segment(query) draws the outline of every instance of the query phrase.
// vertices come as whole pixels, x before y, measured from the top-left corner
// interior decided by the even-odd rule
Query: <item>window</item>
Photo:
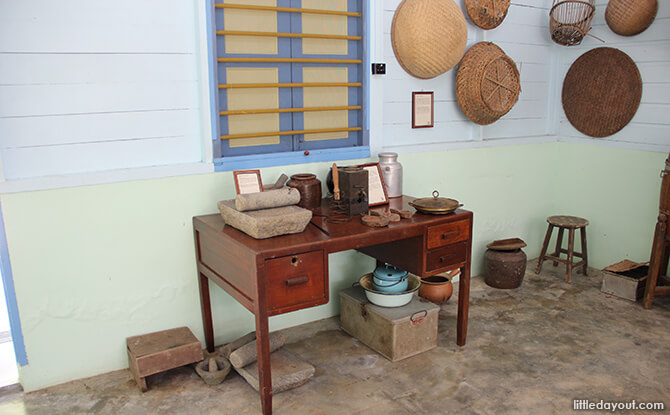
[[[369,155],[365,116],[365,68],[363,9],[364,0],[219,0],[214,6],[215,43],[215,64],[217,138],[214,144],[216,170],[225,170],[282,164],[365,157]]]

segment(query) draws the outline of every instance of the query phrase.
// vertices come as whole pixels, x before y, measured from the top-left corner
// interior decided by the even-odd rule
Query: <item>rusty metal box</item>
[[[646,284],[647,276],[629,276],[607,271],[602,271],[603,277],[601,288],[601,292],[612,295],[632,301],[636,301],[643,296]]]
[[[374,305],[367,300],[364,290],[360,287],[353,287],[340,291],[341,311],[341,325],[342,329],[388,359],[395,362],[437,347],[438,320],[439,306],[421,299],[415,295],[406,306],[389,308]]]

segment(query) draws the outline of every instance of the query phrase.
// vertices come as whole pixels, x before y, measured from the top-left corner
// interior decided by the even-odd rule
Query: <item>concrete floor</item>
[[[542,274],[527,273],[522,287],[514,290],[497,290],[486,286],[481,278],[473,277],[467,345],[461,348],[455,345],[456,297],[443,306],[440,313],[438,348],[396,363],[391,363],[339,329],[337,317],[286,330],[287,349],[316,366],[315,377],[300,388],[274,396],[274,413],[279,414],[561,414],[572,412],[573,399],[616,401],[663,402],[670,407],[670,330],[670,297],[657,297],[652,310],[644,310],[639,303],[606,296],[599,291],[601,276],[594,269],[588,278],[576,273],[572,285],[564,283],[564,266],[556,268],[545,262]],[[149,377],[149,392],[141,395],[126,369],[26,394],[12,387],[0,392],[0,414],[259,414],[259,395],[234,372],[222,384],[215,387],[206,386],[189,366]]]

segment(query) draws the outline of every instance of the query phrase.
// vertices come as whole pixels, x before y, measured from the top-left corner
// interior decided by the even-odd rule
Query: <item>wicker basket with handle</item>
[[[553,41],[561,45],[568,46],[579,45],[591,28],[591,23],[595,13],[595,0],[555,0],[550,11],[550,30]]]
[[[472,46],[466,53],[459,66],[456,85],[458,103],[465,115],[473,122],[483,125],[491,124],[510,111],[518,99],[520,91],[520,75],[514,61],[498,46],[490,42],[481,42]]]

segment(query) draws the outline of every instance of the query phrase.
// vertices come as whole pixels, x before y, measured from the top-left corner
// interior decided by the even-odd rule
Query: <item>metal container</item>
[[[377,290],[372,281],[373,277],[371,273],[360,278],[359,285],[364,289],[366,298],[373,304],[378,306],[391,308],[404,306],[411,301],[416,291],[420,288],[421,284],[420,279],[416,276],[411,276],[408,281],[408,287],[406,291],[396,292],[382,292]]]
[[[378,154],[382,174],[387,190],[388,198],[398,197],[402,196],[402,165],[397,160],[398,154],[393,152],[384,152]]]
[[[397,293],[406,291],[408,286],[408,272],[389,264],[385,264],[377,267],[373,273],[373,285],[375,290],[388,293]]]
[[[603,278],[601,288],[601,292],[629,300],[634,302],[641,298],[644,294],[649,266],[644,266],[626,273],[620,274],[603,270],[602,274]]]
[[[368,301],[361,287],[351,287],[340,292],[341,310],[341,325],[343,330],[393,362],[413,356],[436,347],[438,335],[438,316],[440,307],[432,303],[423,301],[416,296],[410,294],[408,303],[401,307],[388,308],[376,306]],[[388,298],[396,295],[387,294]],[[418,282],[418,277],[413,276]]]
[[[525,253],[520,249],[508,251],[501,251],[488,248],[484,255],[484,267],[485,283],[490,286],[496,288],[507,289],[518,288],[521,284],[526,270],[527,258]]]

